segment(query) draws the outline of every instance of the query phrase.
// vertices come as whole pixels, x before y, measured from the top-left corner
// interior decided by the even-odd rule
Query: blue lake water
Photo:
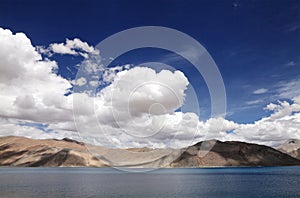
[[[104,197],[300,197],[300,167],[260,167],[258,168],[210,168],[188,169],[160,169],[152,172],[138,173],[126,172],[110,168],[0,168],[0,197]]]

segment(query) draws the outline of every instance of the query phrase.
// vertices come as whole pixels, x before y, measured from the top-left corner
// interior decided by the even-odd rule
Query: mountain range
[[[275,149],[267,146],[243,142],[231,141],[222,142],[217,140],[211,140],[195,144],[186,148],[178,149],[162,149],[140,148],[117,149],[91,145],[67,138],[60,140],[52,139],[40,140],[14,136],[8,136],[4,137],[0,137],[0,166],[53,167],[107,167],[111,166],[116,167],[149,168],[159,168],[164,167],[168,168],[201,167],[238,166],[289,166],[300,165],[300,140],[289,140]]]

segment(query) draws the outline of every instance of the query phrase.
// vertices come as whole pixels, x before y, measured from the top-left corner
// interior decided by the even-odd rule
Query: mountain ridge
[[[87,150],[86,144],[69,138],[65,138],[61,140],[51,139],[40,140],[14,136],[8,136],[4,137],[0,137],[0,166],[51,167],[107,167],[111,166],[116,167],[149,168],[174,168],[228,166],[289,166],[300,165],[300,160],[293,157],[288,154],[267,146],[243,142],[233,141],[222,142],[217,140],[211,140],[197,143],[186,148],[178,149],[153,149],[145,147],[141,148],[115,149],[97,146],[89,145]]]

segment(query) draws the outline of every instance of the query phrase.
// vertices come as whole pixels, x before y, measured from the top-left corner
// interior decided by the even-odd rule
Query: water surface
[[[162,169],[154,171],[142,173],[138,173],[126,172],[111,168],[0,168],[0,197],[300,197],[300,167],[259,167],[257,168],[209,168],[187,169]]]

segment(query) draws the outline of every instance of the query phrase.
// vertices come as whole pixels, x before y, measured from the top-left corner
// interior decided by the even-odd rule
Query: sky
[[[204,139],[215,138],[223,140],[237,140],[272,145],[278,144],[289,138],[300,138],[300,54],[300,1],[229,1],[183,1],[179,0],[147,1],[91,1],[87,2],[79,0],[67,1],[14,1],[2,0],[0,4],[0,68],[1,101],[0,110],[1,135],[19,135],[37,138],[70,137],[78,138],[78,133],[86,141],[106,146],[127,147],[141,146],[164,147],[182,147]],[[226,114],[222,117],[212,116],[211,105],[211,93],[202,75],[196,72],[193,65],[183,57],[170,51],[152,48],[136,49],[114,58],[108,68],[102,68],[101,63],[102,53],[97,44],[112,35],[121,31],[141,26],[159,26],[175,29],[192,37],[204,47],[213,59],[220,73],[226,92]],[[83,71],[90,77],[102,74],[100,83],[97,77],[93,80],[82,78],[78,74]],[[168,72],[156,65],[148,62],[159,62],[171,66],[172,70]],[[189,48],[183,53],[197,58],[198,54]],[[97,93],[86,92],[97,87]],[[139,66],[143,63],[149,63],[148,68]],[[117,43],[113,46],[118,49],[123,47]],[[194,105],[195,100],[199,105],[199,111]],[[193,87],[196,98],[190,92]],[[130,110],[124,108],[127,104]]]

